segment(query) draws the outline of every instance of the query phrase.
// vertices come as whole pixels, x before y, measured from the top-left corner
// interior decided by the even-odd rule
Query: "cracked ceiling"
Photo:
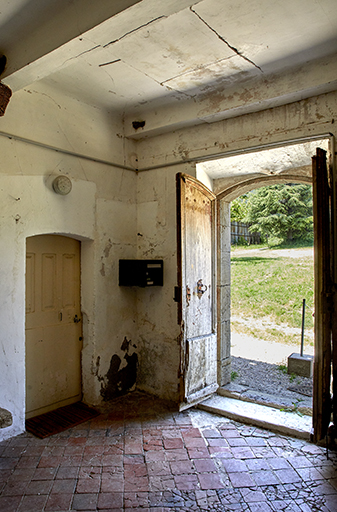
[[[137,138],[152,135],[177,128],[226,118],[287,103],[337,89],[337,12],[335,0],[203,0],[199,1],[181,0],[96,0],[94,5],[88,0],[0,0],[0,51],[8,57],[8,67],[1,79],[15,91],[26,88],[40,92],[49,91],[57,97],[65,95],[125,117],[125,136]],[[146,122],[141,128],[134,128],[133,121]]]

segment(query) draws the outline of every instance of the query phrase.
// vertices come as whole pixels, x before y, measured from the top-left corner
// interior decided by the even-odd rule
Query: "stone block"
[[[292,353],[288,358],[288,374],[293,374],[298,375],[304,377],[312,377],[313,373],[313,356],[307,355],[300,356],[302,355],[296,353]]]
[[[0,428],[5,428],[11,426],[13,422],[12,414],[7,410],[2,408],[0,408]]]

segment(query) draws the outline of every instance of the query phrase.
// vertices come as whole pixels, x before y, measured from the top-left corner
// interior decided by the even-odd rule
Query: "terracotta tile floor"
[[[111,403],[111,411],[75,428],[43,440],[24,434],[0,444],[0,512],[120,511],[124,510],[167,511],[186,511],[309,512],[337,512],[337,452],[330,452],[328,460],[325,449],[303,441],[274,434],[227,420],[195,409],[181,413],[175,412],[165,403],[137,392]]]

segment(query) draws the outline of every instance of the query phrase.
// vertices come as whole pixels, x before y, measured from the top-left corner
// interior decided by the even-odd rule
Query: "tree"
[[[244,194],[239,197],[231,202],[231,221],[242,222],[244,222],[244,218],[245,218],[247,214],[248,202],[248,194]]]
[[[292,241],[296,240],[307,241],[313,241],[312,189],[310,185],[298,184],[288,184],[284,185],[275,185],[260,188],[249,193],[247,203],[247,212],[243,220],[251,225],[249,229],[251,233],[259,232],[263,239],[267,240],[269,245],[278,245],[285,241]]]

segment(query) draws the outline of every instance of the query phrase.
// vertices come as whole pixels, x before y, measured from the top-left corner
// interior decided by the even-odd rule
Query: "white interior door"
[[[82,346],[80,304],[80,244],[77,240],[57,235],[43,235],[27,238],[26,257],[26,417],[29,418],[81,400],[81,352]]]
[[[217,390],[217,346],[216,323],[215,240],[215,195],[196,179],[184,174],[177,174],[178,236],[178,277],[180,293],[179,308],[179,321],[181,328],[181,357],[180,368],[181,408],[188,407]]]

